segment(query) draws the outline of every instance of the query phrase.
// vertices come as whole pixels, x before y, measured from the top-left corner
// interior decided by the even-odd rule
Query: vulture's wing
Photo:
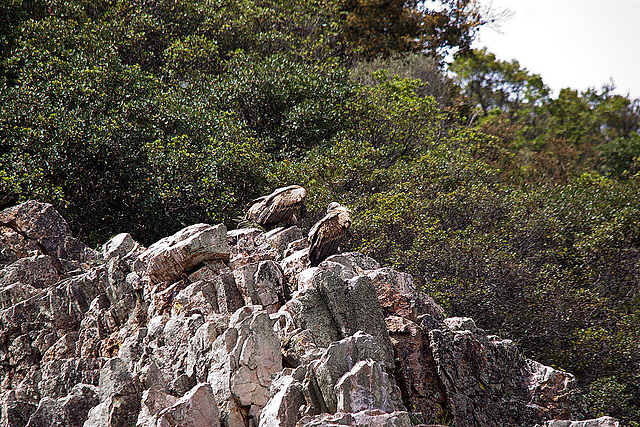
[[[311,266],[316,266],[323,260],[329,256],[337,252],[338,246],[346,234],[351,222],[349,211],[343,207],[334,209],[317,223],[314,226],[310,231],[309,236],[310,245],[309,254],[309,258],[311,262]]]
[[[296,209],[300,208],[304,202],[307,192],[303,187],[295,185],[281,188],[276,190],[265,199],[264,206],[255,218],[258,223],[264,225],[271,225],[286,221],[290,219]]]
[[[265,196],[262,196],[253,200],[246,205],[245,212],[245,217],[252,220],[256,222],[262,211],[264,211],[266,207],[265,203],[269,196],[269,195]]]

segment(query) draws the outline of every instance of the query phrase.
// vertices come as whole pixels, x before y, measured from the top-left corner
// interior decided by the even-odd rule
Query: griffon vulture
[[[327,211],[327,215],[315,224],[309,232],[309,240],[310,244],[309,253],[312,268],[316,266],[330,255],[335,254],[338,250],[338,246],[346,234],[348,229],[351,224],[350,211],[336,202],[333,202],[328,205]]]
[[[266,228],[282,223],[289,225],[295,225],[297,220],[293,212],[300,207],[302,216],[304,213],[304,202],[307,192],[302,186],[295,185],[279,188],[269,195],[263,196],[252,201],[247,205],[245,219],[257,223]]]

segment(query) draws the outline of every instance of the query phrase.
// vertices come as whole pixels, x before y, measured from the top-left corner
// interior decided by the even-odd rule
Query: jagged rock
[[[173,315],[188,316],[195,314],[209,315],[210,314],[219,313],[216,295],[213,287],[210,283],[203,281],[198,281],[188,285],[183,289],[174,297],[172,311]]]
[[[57,403],[62,407],[70,427],[82,427],[87,419],[89,410],[99,404],[99,391],[97,386],[85,384],[77,384],[73,388],[68,396],[58,399]]]
[[[178,399],[162,390],[154,387],[152,387],[143,392],[141,403],[141,409],[137,420],[136,427],[156,427],[157,425],[158,414],[163,410],[173,405]]]
[[[207,383],[201,383],[196,386],[170,407],[160,412],[158,418],[157,425],[163,427],[178,426],[201,427],[215,427],[220,425],[219,414],[214,397],[211,385]]]
[[[230,231],[227,235],[231,253],[230,264],[233,270],[237,269],[247,264],[252,263],[269,260],[275,260],[279,259],[280,255],[279,251],[270,244],[261,230],[252,228],[240,229]]]
[[[12,228],[0,225],[0,266],[2,266],[10,264],[21,258],[41,254],[37,244],[33,241],[26,238],[17,232]]]
[[[327,258],[326,261],[335,262],[340,264],[354,272],[354,275],[361,275],[370,270],[375,270],[380,268],[380,264],[372,258],[357,252],[349,252],[340,254],[333,255]]]
[[[38,295],[41,295],[45,292],[41,289],[37,289],[29,284],[15,283],[0,288],[0,309],[6,309],[26,300]]]
[[[582,419],[586,411],[586,407],[578,388],[577,382],[572,374],[560,371],[529,359],[525,359],[525,363],[527,368],[525,381],[531,394],[531,403],[537,405],[545,418],[560,419]]]
[[[226,234],[226,227],[222,224],[215,226],[204,224],[195,224],[181,230],[173,235],[160,240],[152,245],[139,255],[133,265],[134,271],[148,287],[147,291],[151,292],[151,287],[162,282],[171,283],[186,273],[190,273],[192,269],[205,261],[209,261],[217,259],[224,260],[229,260],[229,247]]]
[[[38,389],[43,396],[54,398],[58,398],[68,395],[77,384],[85,384],[98,385],[100,376],[101,360],[95,359],[73,359],[67,359],[53,360],[43,365],[41,372],[41,379],[38,385]]]
[[[259,427],[294,427],[301,416],[300,409],[306,402],[303,391],[303,386],[301,382],[306,372],[304,368],[298,368],[295,372],[290,368],[286,368],[272,380],[270,394],[270,400],[261,412],[260,417]]]
[[[488,426],[511,425],[533,425],[545,419],[552,418],[559,412],[561,416],[583,418],[583,411],[575,382],[565,374],[547,367],[532,370],[529,363],[520,353],[512,342],[508,340],[489,339],[484,331],[478,328],[471,318],[446,318],[443,328],[429,330],[430,343],[439,378],[445,391],[448,409],[458,425],[477,425]],[[541,406],[535,392],[541,389],[548,391],[548,395],[543,398],[555,401],[551,407]],[[548,381],[556,387],[538,387]]]
[[[269,314],[275,313],[282,306],[288,293],[284,286],[284,276],[281,267],[273,261],[264,261],[257,263],[250,263],[238,268],[233,272],[237,286],[241,293],[246,305],[262,305]]]
[[[222,314],[229,316],[245,304],[242,296],[236,285],[235,279],[233,274],[229,268],[221,262],[215,263],[210,263],[206,262],[204,266],[189,276],[189,280],[193,283],[203,281],[211,285],[213,294],[215,298],[213,304],[216,308],[216,312]]]
[[[294,252],[284,258],[279,263],[283,271],[285,282],[289,284],[289,288],[291,293],[298,290],[298,285],[297,276],[305,270],[310,264],[308,256],[309,249],[305,248]]]
[[[426,314],[439,322],[444,320],[443,309],[430,297],[423,292],[416,289],[412,278],[409,274],[398,272],[388,268],[384,268],[367,272],[367,276],[369,277],[376,288],[379,300],[382,307],[385,317],[393,315],[398,316],[417,322],[419,317]]]
[[[41,255],[48,255],[59,261],[67,260],[83,263],[98,260],[100,255],[73,237],[67,223],[53,207],[52,205],[31,200],[21,204],[4,210],[0,212],[0,225],[11,229],[24,238],[37,246]]]
[[[480,426],[608,427],[618,425],[613,419],[558,421],[584,418],[584,406],[573,376],[524,358],[513,342],[488,335],[469,318],[443,319],[442,309],[427,295],[416,289],[409,275],[382,267],[374,260],[359,253],[336,254],[316,267],[308,268],[308,242],[296,226],[264,233],[254,228],[227,232],[223,225],[194,224],[144,250],[127,234],[117,235],[103,246],[101,255],[72,238],[66,223],[49,205],[31,202],[0,212],[0,427],[52,425],[93,427],[116,426],[164,427],[175,425],[207,425],[272,427],[344,425],[363,426],[407,426],[422,423]]]
[[[57,401],[48,397],[44,397],[40,402],[35,412],[30,417],[26,427],[68,427],[71,426],[61,405],[59,405]]]
[[[337,398],[337,412],[360,412],[366,410],[379,409],[384,412],[393,412],[399,408],[400,392],[396,385],[382,369],[380,363],[369,359],[359,361],[346,373],[339,379],[335,386],[335,391]]]
[[[10,285],[20,283],[36,288],[46,288],[52,285],[60,279],[60,275],[54,267],[54,261],[50,256],[44,255],[34,255],[30,257],[20,259],[9,265],[0,271],[0,287],[6,287]]]
[[[32,413],[36,410],[37,406],[33,404],[17,400],[15,391],[11,390],[0,395],[0,427],[22,427],[27,424]]]
[[[393,350],[375,290],[369,278],[365,276],[357,276],[347,281],[343,280],[333,272],[325,270],[321,266],[313,274],[310,285],[306,288],[298,291],[286,305],[280,310],[288,312],[298,331],[308,330],[312,336],[312,342],[321,347],[327,347],[333,342],[352,335],[358,331],[363,331],[373,336],[381,351],[385,369],[392,372],[394,368]],[[287,335],[287,341],[293,338]]]
[[[377,410],[368,410],[356,413],[338,413],[331,415],[327,414],[323,414],[312,417],[308,416],[301,419],[297,425],[300,427],[326,427],[343,426],[366,427],[410,427],[414,425],[408,412],[401,412],[387,413]]]
[[[335,413],[338,409],[339,398],[343,405],[351,405],[355,396],[352,392],[360,386],[364,388],[366,369],[360,365],[351,373],[352,369],[361,361],[372,360],[380,365],[384,364],[384,355],[379,345],[371,335],[358,331],[354,335],[333,343],[328,347],[322,357],[310,363],[304,383],[305,396],[307,403],[307,414],[312,415],[323,412]],[[391,379],[382,375],[380,370],[377,384],[368,383],[371,386],[380,388],[375,393],[379,393],[377,403],[384,402],[386,410],[405,410],[400,398],[400,391]],[[374,394],[373,390],[368,391],[362,394],[366,399]],[[345,375],[352,377],[339,386],[340,381]],[[360,405],[364,402],[356,401],[355,406]],[[373,380],[375,376],[371,375],[367,380]]]
[[[405,402],[412,411],[422,413],[427,423],[436,423],[444,417],[445,393],[438,379],[437,368],[429,347],[429,337],[419,325],[407,319],[397,316],[387,316],[386,321],[395,354],[397,374],[396,378]]]
[[[137,419],[140,407],[140,393],[133,377],[127,368],[126,364],[118,358],[113,358],[106,361],[100,372],[99,387],[100,404],[94,407],[89,411],[88,418],[83,427],[123,427],[135,424]]]
[[[283,258],[287,258],[295,252],[303,250],[308,249],[310,245],[308,238],[306,236],[300,239],[290,242],[283,253]]]
[[[135,242],[129,233],[122,233],[115,236],[102,246],[102,256],[105,262],[109,262],[112,258],[127,259],[131,260],[131,262],[139,255],[143,252],[144,248],[139,244]]]
[[[186,374],[191,377],[195,376],[198,381],[204,381],[208,373],[208,361],[206,357],[217,337],[221,335],[219,326],[212,322],[206,322],[197,330],[193,338],[189,341],[189,345],[185,362],[186,366]]]
[[[257,422],[260,412],[269,400],[269,390],[271,383],[271,375],[282,370],[279,340],[273,331],[273,325],[267,313],[258,306],[245,306],[231,316],[228,329],[213,342],[213,353],[207,381],[212,386],[221,415],[222,424],[227,426],[241,425],[248,416]]]
[[[552,420],[544,423],[543,427],[618,427],[619,423],[614,419],[610,417],[605,416],[597,419],[593,419],[581,421],[554,420]]]
[[[279,227],[269,231],[270,232],[265,233],[265,238],[271,246],[277,250],[279,254],[283,254],[288,247],[292,242],[299,241],[305,237],[301,229],[295,226],[290,227]]]

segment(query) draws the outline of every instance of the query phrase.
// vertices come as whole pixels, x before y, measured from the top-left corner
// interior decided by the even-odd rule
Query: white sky
[[[514,12],[513,17],[501,25],[502,35],[489,28],[482,28],[473,47],[478,48],[485,46],[500,59],[508,61],[515,59],[525,68],[534,73],[539,74],[556,95],[561,88],[568,87],[581,90],[591,87],[599,88],[613,79],[617,92],[623,95],[630,94],[632,98],[640,98],[640,0],[479,0],[482,5],[492,4],[494,9],[508,8]]]

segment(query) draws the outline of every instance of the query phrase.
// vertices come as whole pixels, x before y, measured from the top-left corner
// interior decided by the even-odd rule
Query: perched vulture
[[[310,243],[309,256],[312,268],[316,266],[330,255],[335,254],[338,250],[338,246],[346,234],[348,229],[351,224],[350,211],[336,202],[331,202],[327,209],[327,215],[314,225],[309,233],[309,241]]]
[[[259,224],[264,227],[274,226],[281,223],[292,225],[296,224],[297,220],[293,212],[300,207],[302,215],[304,212],[304,202],[307,192],[303,187],[296,185],[289,186],[276,189],[273,193],[256,199],[250,202],[247,206],[245,217],[248,220]]]

